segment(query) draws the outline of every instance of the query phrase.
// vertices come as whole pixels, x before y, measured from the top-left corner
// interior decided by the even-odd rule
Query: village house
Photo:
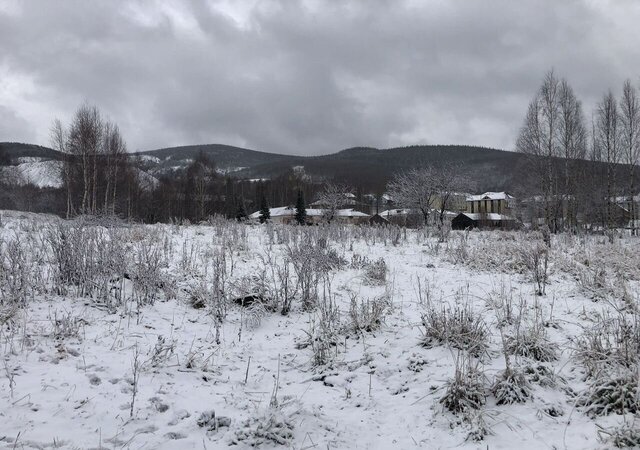
[[[466,211],[459,214],[453,218],[451,223],[452,229],[485,228],[496,228],[511,229],[517,227],[518,222],[513,215],[514,209],[515,198],[506,192],[488,192],[478,195],[471,195],[466,198]]]

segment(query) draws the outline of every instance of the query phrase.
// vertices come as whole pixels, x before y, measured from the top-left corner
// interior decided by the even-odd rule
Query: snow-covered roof
[[[479,195],[471,195],[467,197],[467,201],[491,200],[509,200],[515,198],[505,192],[486,192]]]
[[[369,215],[365,213],[351,209],[342,209],[336,211],[336,215],[340,217],[369,217]]]
[[[270,216],[272,217],[294,216],[296,212],[295,207],[289,206],[282,207],[270,208]],[[352,209],[340,209],[336,211],[336,216],[343,217],[369,217],[369,215]],[[307,208],[305,213],[309,217],[318,217],[323,215],[327,211],[323,209]],[[260,211],[257,211],[248,216],[251,219],[258,219],[260,216]]]
[[[496,213],[459,213],[473,220],[481,220],[502,221],[511,221],[515,219],[510,216]]]
[[[628,196],[617,196],[619,197],[615,197],[615,202],[620,203],[625,203],[630,201],[630,197]],[[633,198],[633,202],[640,202],[640,194],[638,194],[631,197]]]
[[[410,209],[388,209],[378,214],[383,217],[397,216],[408,215],[414,212]]]

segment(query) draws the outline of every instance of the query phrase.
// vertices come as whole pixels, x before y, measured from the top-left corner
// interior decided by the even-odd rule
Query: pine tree
[[[244,199],[240,200],[236,214],[236,218],[238,221],[242,221],[246,219],[247,215],[244,204]]]
[[[260,223],[264,223],[268,221],[271,217],[270,214],[270,210],[267,203],[266,199],[263,195],[261,201],[261,202],[259,219]]]
[[[299,190],[297,199],[296,204],[296,208],[295,219],[298,224],[303,225],[306,223],[306,217],[307,217],[305,204],[303,194],[301,190]]]

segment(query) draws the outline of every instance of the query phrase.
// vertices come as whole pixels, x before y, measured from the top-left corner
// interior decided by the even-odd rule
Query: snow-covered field
[[[566,449],[608,448],[638,439],[638,386],[640,238],[612,236],[553,236],[549,250],[538,233],[506,232],[453,232],[448,235],[390,228],[255,226],[217,220],[208,225],[99,226],[89,223],[59,221],[47,216],[2,212],[0,234],[0,448],[215,449],[232,445],[312,449],[391,448]]]

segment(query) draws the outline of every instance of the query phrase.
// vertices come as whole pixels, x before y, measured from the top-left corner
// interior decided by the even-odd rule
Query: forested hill
[[[132,153],[141,169],[153,177],[170,176],[178,170],[186,167],[203,152],[220,171],[237,178],[253,179],[258,178],[274,178],[287,172],[296,166],[303,166],[306,174],[317,180],[335,179],[366,190],[379,190],[396,172],[425,165],[455,165],[479,190],[502,189],[513,190],[522,183],[522,169],[526,157],[517,153],[481,147],[450,145],[425,145],[380,149],[368,147],[356,147],[326,155],[310,157],[269,153],[220,144],[208,144],[165,148],[137,153]],[[61,160],[61,154],[49,148],[29,144],[9,143],[0,143],[0,151],[15,164],[25,157],[47,160]]]
[[[154,172],[163,172],[175,166],[185,166],[201,152],[215,162],[217,167],[240,178],[269,178],[281,175],[295,166],[303,166],[306,173],[315,178],[335,178],[345,182],[371,189],[384,184],[395,172],[428,164],[438,165],[449,164],[456,165],[481,188],[494,189],[510,188],[518,181],[514,170],[520,168],[524,161],[524,156],[516,153],[481,147],[449,145],[432,145],[401,147],[386,149],[363,147],[351,148],[327,155],[307,157],[267,153],[229,146],[214,144],[207,145],[167,148],[142,152],[149,171]]]

